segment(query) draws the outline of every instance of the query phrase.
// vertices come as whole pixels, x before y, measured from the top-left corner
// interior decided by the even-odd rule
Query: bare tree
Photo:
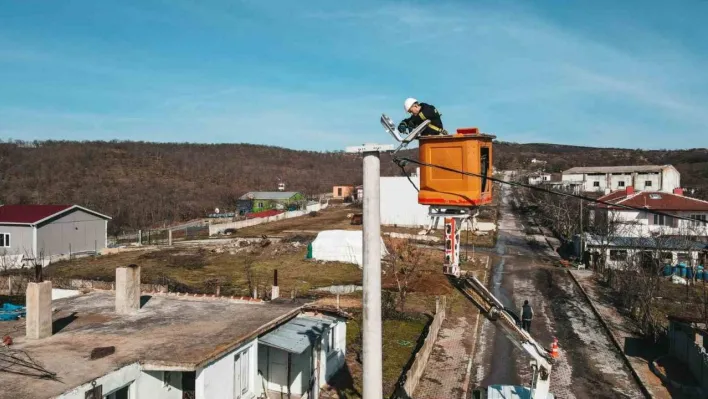
[[[396,282],[398,297],[398,306],[401,312],[405,311],[405,306],[407,297],[411,283],[420,278],[420,269],[425,260],[424,254],[422,249],[415,246],[412,241],[403,239],[386,238],[385,242],[388,249],[388,254],[385,259],[384,266],[385,273],[393,276]]]

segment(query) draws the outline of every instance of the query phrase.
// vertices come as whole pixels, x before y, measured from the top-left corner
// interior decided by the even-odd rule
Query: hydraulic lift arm
[[[482,314],[497,326],[501,328],[504,333],[517,348],[526,352],[531,358],[531,364],[533,368],[532,392],[531,399],[547,399],[550,389],[550,375],[553,359],[549,352],[532,338],[528,332],[520,328],[501,302],[472,274],[462,272],[459,277],[450,276],[453,283],[465,296],[477,306]]]

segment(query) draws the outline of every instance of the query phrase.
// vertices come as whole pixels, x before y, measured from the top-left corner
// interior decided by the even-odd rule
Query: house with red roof
[[[621,235],[626,237],[665,236],[669,235],[692,236],[708,236],[708,201],[684,196],[682,189],[678,188],[671,193],[652,191],[637,191],[632,187],[627,187],[626,189],[615,191],[597,199],[610,204],[598,204],[595,209],[601,212],[607,212],[613,216],[615,220],[623,222]],[[626,209],[627,206],[635,209]],[[661,214],[651,213],[655,211]]]
[[[575,237],[576,254],[587,253],[582,257],[592,263],[598,261],[600,253],[606,251],[607,266],[620,267],[630,259],[656,259],[663,264],[672,265],[681,264],[690,266],[707,265],[708,251],[708,201],[684,196],[681,188],[674,189],[671,193],[655,191],[635,191],[634,187],[630,186],[597,198],[605,203],[594,204],[591,214],[592,223],[603,223],[599,220],[612,220],[612,232],[602,235],[585,234],[582,239]]]
[[[12,257],[16,260],[21,259],[41,259],[45,262],[58,256],[70,255],[84,253],[97,252],[107,247],[107,223],[110,217],[92,210],[76,205],[0,205],[0,256],[5,258]]]

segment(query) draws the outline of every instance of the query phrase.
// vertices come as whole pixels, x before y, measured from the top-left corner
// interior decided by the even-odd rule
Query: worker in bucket
[[[534,314],[533,311],[532,307],[530,305],[528,300],[525,300],[522,309],[522,328],[528,332],[530,333],[531,320],[532,320]]]
[[[432,105],[420,102],[414,98],[407,98],[404,103],[404,110],[412,115],[404,120],[398,125],[398,131],[401,133],[406,133],[408,129],[413,130],[414,129],[426,120],[430,120],[430,122],[425,129],[421,132],[421,136],[442,135],[448,134],[443,128],[443,125],[439,111]]]

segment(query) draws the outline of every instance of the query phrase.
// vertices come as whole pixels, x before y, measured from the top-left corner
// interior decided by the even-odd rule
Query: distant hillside
[[[361,158],[357,155],[334,152],[297,151],[276,147],[242,144],[205,145],[199,144],[169,144],[138,142],[82,142],[49,141],[28,143],[22,142],[0,143],[0,203],[77,203],[112,216],[111,233],[203,216],[215,208],[231,209],[240,195],[252,190],[274,190],[279,180],[285,182],[287,190],[300,191],[308,195],[329,192],[335,184],[361,184]],[[517,144],[500,142],[495,145],[494,162],[499,169],[524,167],[534,157],[548,161],[547,170],[559,171],[572,166],[667,163],[674,164],[682,174],[682,185],[697,188],[703,197],[708,191],[708,150],[652,151],[589,148],[546,144]],[[401,170],[391,162],[390,156],[381,156],[382,175],[399,175]],[[415,155],[415,149],[407,154]]]

